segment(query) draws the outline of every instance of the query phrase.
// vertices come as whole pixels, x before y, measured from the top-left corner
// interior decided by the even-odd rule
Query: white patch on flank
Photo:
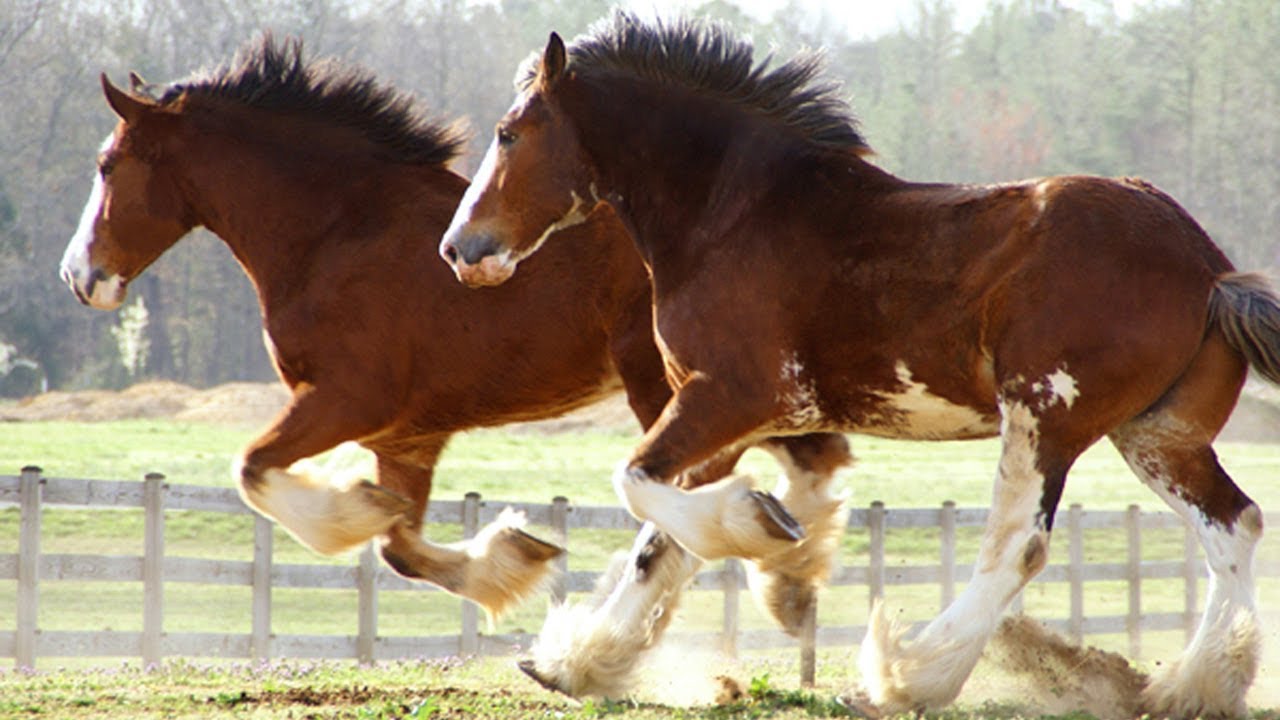
[[[1064,366],[1046,378],[1055,399],[1063,402],[1069,410],[1080,395],[1075,378],[1067,373]]]
[[[823,427],[824,417],[817,403],[817,392],[812,379],[808,378],[806,371],[795,352],[784,353],[780,374],[782,389],[777,393],[777,401],[783,406],[783,416],[777,424],[777,429],[811,430]]]
[[[942,439],[993,435],[997,429],[994,422],[971,408],[953,403],[929,392],[925,384],[915,381],[912,373],[905,363],[900,360],[895,364],[895,372],[900,388],[894,392],[875,393],[884,402],[885,414],[857,430],[871,434],[914,439]]]

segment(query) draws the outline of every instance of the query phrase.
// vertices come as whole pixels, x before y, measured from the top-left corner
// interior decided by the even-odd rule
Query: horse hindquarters
[[[1195,530],[1205,552],[1210,578],[1208,597],[1200,625],[1181,657],[1156,678],[1143,694],[1145,710],[1159,717],[1238,717],[1246,714],[1245,695],[1256,673],[1260,649],[1260,633],[1254,601],[1253,556],[1263,531],[1261,511],[1235,484],[1219,464],[1210,444],[1228,418],[1244,381],[1247,362],[1273,382],[1280,381],[1280,300],[1258,276],[1233,274],[1221,277],[1214,289],[1210,307],[1210,330],[1200,351],[1187,372],[1154,407],[1111,433],[1111,439],[1135,473]]]

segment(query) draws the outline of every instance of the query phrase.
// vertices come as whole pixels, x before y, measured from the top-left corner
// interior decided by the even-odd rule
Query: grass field
[[[325,717],[537,716],[702,717],[701,712],[651,704],[578,706],[551,697],[510,674],[510,662],[404,663],[357,671],[347,664],[279,663],[262,676],[234,668],[174,663],[155,676],[113,665],[109,671],[55,659],[42,663],[39,676],[0,675],[0,717],[26,715],[30,697],[56,717],[83,706],[86,714],[112,716],[115,707],[134,707],[140,717],[286,717],[297,708],[284,700],[331,684],[338,690],[315,698]],[[253,427],[138,420],[95,423],[35,422],[0,425],[0,473],[16,474],[23,465],[39,464],[47,477],[139,479],[147,472],[162,471],[172,483],[230,486],[230,459],[254,434]],[[635,441],[634,433],[598,432],[548,435],[528,432],[478,431],[455,438],[438,470],[433,498],[455,500],[474,489],[490,500],[545,502],[560,494],[579,504],[616,505],[608,476]],[[948,498],[963,507],[987,505],[998,451],[997,442],[910,443],[853,437],[857,466],[842,471],[839,480],[857,507],[878,499],[892,507],[935,507]],[[847,650],[820,660],[817,694],[807,698],[797,690],[794,652],[743,659],[729,671],[745,685],[768,675],[757,698],[713,710],[721,717],[799,717],[836,711],[823,702],[858,680]],[[41,628],[140,630],[141,588],[134,584],[62,582],[41,585]],[[142,512],[51,509],[45,511],[43,550],[52,553],[140,554]],[[1078,501],[1090,509],[1121,509],[1133,502],[1157,511],[1160,502],[1136,481],[1110,446],[1098,446],[1081,458],[1073,469],[1061,507]],[[165,588],[166,631],[206,631],[214,621],[223,632],[249,631],[249,589],[172,585]],[[170,511],[166,516],[166,552],[175,556],[247,558],[253,548],[250,518]],[[291,634],[355,634],[355,591],[278,591],[273,600],[273,631]],[[459,601],[443,593],[381,593],[378,625],[390,634],[438,634],[456,632]],[[1280,446],[1229,444],[1218,448],[1224,465],[1264,509],[1280,510]],[[571,568],[599,569],[609,554],[630,544],[630,533],[576,530],[570,540]],[[937,533],[924,530],[893,532],[887,549],[891,564],[936,563]],[[821,602],[821,625],[855,625],[865,620],[865,589],[832,589]],[[905,607],[908,617],[927,618],[938,608],[936,587],[890,588],[890,603]],[[980,689],[966,692],[959,712],[1006,717],[1031,711]],[[690,593],[678,623],[697,628],[718,623],[719,595]],[[1066,587],[1033,585],[1026,593],[1027,611],[1045,616],[1065,616]],[[372,466],[367,452],[346,446],[316,460],[330,472],[367,474]],[[1251,698],[1253,706],[1280,708],[1280,665],[1269,661]],[[1144,583],[1144,607],[1155,612],[1181,607],[1180,583]],[[1086,611],[1109,614],[1123,612],[1124,589],[1100,583],[1090,586]],[[1086,541],[1086,560],[1123,556],[1123,533],[1096,531]],[[277,529],[276,551],[279,562],[351,562],[351,558],[321,559]],[[497,631],[538,630],[545,607],[533,601],[502,621]],[[1144,640],[1145,668],[1181,647],[1181,633],[1157,633]],[[1152,534],[1143,540],[1147,556],[1179,558],[1182,533]],[[16,508],[0,508],[0,555],[15,552],[18,520]],[[852,532],[842,540],[842,563],[853,564],[867,560],[866,535]],[[764,479],[777,475],[777,467],[765,453],[751,451],[740,468]],[[959,560],[969,563],[977,549],[977,528],[960,530]],[[0,582],[0,617],[13,617],[15,583]],[[743,627],[768,627],[770,622],[748,602],[743,604]],[[1269,581],[1259,589],[1264,609],[1280,606],[1280,587]],[[453,540],[461,533],[455,525],[427,529],[433,540]],[[1089,641],[1105,649],[1124,650],[1125,638],[1103,636]],[[1280,535],[1265,539],[1262,557],[1280,558]],[[1280,642],[1275,612],[1267,633],[1272,659]],[[1052,562],[1065,561],[1066,542],[1054,544]],[[495,696],[485,692],[486,676],[490,685],[510,689]],[[56,673],[58,665],[74,665],[77,669]]]

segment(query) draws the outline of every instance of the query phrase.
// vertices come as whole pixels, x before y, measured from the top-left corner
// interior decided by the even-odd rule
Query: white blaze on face
[[[98,279],[89,290],[94,271],[90,257],[92,244],[95,239],[95,226],[104,201],[104,182],[100,171],[95,171],[90,195],[84,209],[77,229],[64,252],[60,268],[60,275],[89,306],[101,309],[113,309],[119,306],[123,300],[123,278],[114,274]],[[114,135],[109,135],[100,147],[99,153],[108,151],[114,140]]]
[[[481,194],[491,184],[495,170],[497,160],[498,148],[496,138],[490,144],[480,166],[463,196],[444,237],[447,239],[453,237],[460,231],[461,227],[471,221],[473,209]]]

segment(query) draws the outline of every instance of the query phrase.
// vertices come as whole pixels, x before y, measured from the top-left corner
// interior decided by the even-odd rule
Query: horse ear
[[[104,93],[109,104],[113,110],[119,117],[127,122],[133,122],[149,107],[148,103],[140,98],[125,92],[113,85],[105,73],[102,73],[100,77]]]
[[[565,44],[557,33],[552,32],[543,56],[540,75],[543,84],[548,87],[554,84],[562,75],[567,64]]]
[[[145,91],[147,83],[138,73],[132,71],[129,73],[130,89],[132,93],[141,93]]]

